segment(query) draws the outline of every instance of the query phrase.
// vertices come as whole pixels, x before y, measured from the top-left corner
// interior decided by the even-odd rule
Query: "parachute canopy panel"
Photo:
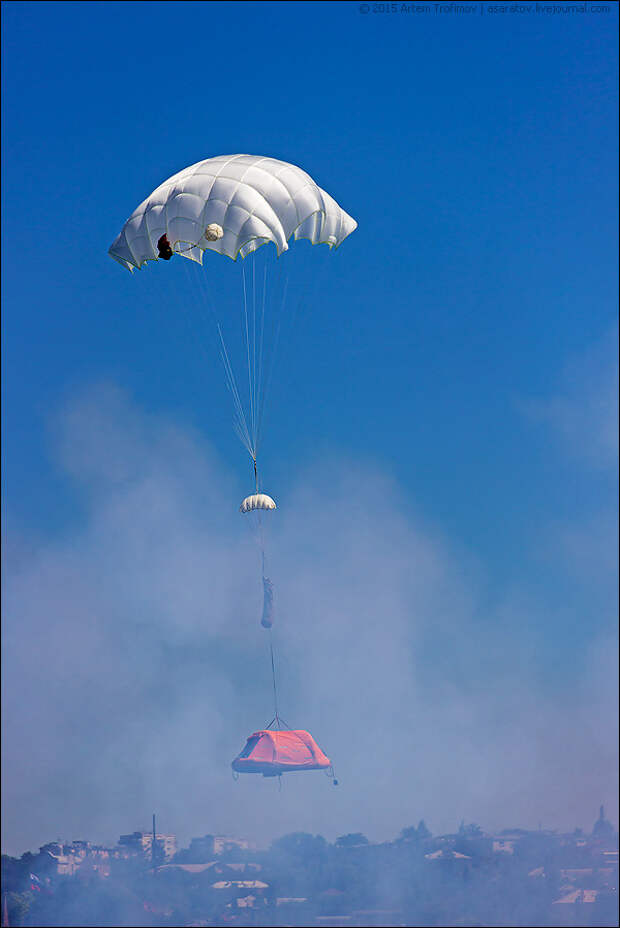
[[[274,500],[266,494],[258,493],[245,498],[238,509],[242,513],[246,513],[258,510],[274,510],[277,508]]]
[[[255,732],[249,737],[243,750],[232,763],[233,770],[238,773],[257,773],[267,777],[293,771],[327,769],[331,767],[330,759],[323,753],[310,734],[304,730],[289,730],[275,731],[267,729]]]
[[[236,260],[239,254],[243,258],[268,242],[273,242],[279,255],[287,250],[290,237],[309,239],[313,244],[324,243],[336,248],[358,225],[305,171],[294,165],[273,158],[244,154],[235,154],[215,157],[201,161],[172,176],[152,192],[134,211],[109,249],[110,256],[131,271],[158,257],[157,243],[165,234],[174,252],[201,263],[204,251],[208,249]]]

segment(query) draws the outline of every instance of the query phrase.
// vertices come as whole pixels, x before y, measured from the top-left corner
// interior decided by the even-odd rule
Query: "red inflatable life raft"
[[[277,730],[263,729],[250,735],[243,750],[232,762],[232,768],[235,773],[257,773],[269,778],[287,772],[324,769],[329,770],[332,762],[321,750],[309,733],[304,730]]]

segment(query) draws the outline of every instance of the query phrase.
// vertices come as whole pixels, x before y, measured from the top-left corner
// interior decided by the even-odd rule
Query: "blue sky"
[[[363,472],[390,482],[393,507],[445,548],[475,586],[475,615],[497,607],[515,589],[524,611],[535,618],[533,653],[540,685],[564,693],[585,670],[590,649],[613,634],[615,574],[605,561],[614,542],[617,448],[615,444],[617,192],[617,10],[551,14],[491,12],[494,5],[469,4],[475,13],[435,12],[361,13],[358,3],[9,3],[3,3],[3,485],[5,537],[19,567],[43,550],[79,542],[91,525],[81,476],[57,446],[72,405],[95,389],[119,389],[142,418],[161,417],[207,444],[225,493],[236,497],[252,488],[246,454],[232,432],[232,414],[214,344],[207,339],[207,361],[187,324],[193,292],[163,262],[131,277],[107,256],[107,248],[134,207],[167,176],[202,158],[235,151],[270,155],[302,165],[360,224],[336,254],[317,255],[301,241],[284,258],[299,261],[292,273],[311,281],[320,267],[320,297],[307,302],[283,344],[271,399],[262,461],[266,487],[293,512],[301,475],[317,472],[316,488],[330,485],[330,467],[352,473],[342,495],[365,496]],[[210,261],[206,268],[216,292],[224,293],[232,273]],[[438,676],[445,670],[431,648],[425,672]]]

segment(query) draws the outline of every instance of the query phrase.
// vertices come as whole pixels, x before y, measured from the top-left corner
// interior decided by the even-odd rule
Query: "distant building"
[[[223,880],[212,883],[212,887],[217,890],[230,889],[251,889],[258,890],[267,889],[269,884],[258,880]]]
[[[59,875],[74,875],[77,871],[90,872],[95,872],[102,876],[109,876],[110,872],[109,859],[114,853],[108,849],[98,845],[93,845],[89,842],[78,840],[68,844],[56,842],[49,843],[41,847],[39,853],[46,856],[52,860]]]
[[[83,859],[83,855],[73,854],[70,844],[66,846],[57,842],[53,842],[40,847],[40,854],[45,855],[53,861],[58,875],[73,875],[79,867]]]
[[[183,861],[199,863],[206,862],[233,849],[250,850],[250,843],[248,839],[232,836],[207,834],[203,836],[192,838],[188,849],[182,851]]]
[[[447,861],[450,860],[460,860],[464,861],[472,859],[471,856],[452,850],[440,849],[434,852],[424,855],[426,859],[431,860]]]
[[[599,817],[594,824],[592,833],[593,837],[600,838],[613,838],[615,833],[613,825],[605,819],[604,812],[604,806],[600,805]]]
[[[74,840],[71,845],[76,853],[82,852],[85,854],[91,850],[92,846],[90,842],[81,840]]]
[[[250,848],[250,843],[248,839],[221,835],[213,836],[213,853],[217,856],[236,848],[247,850]]]
[[[593,868],[564,868],[560,870],[561,879],[570,883],[576,883],[580,880],[583,880],[587,878],[592,878],[594,872]]]
[[[57,865],[57,873],[60,875],[73,875],[77,871],[81,864],[81,860],[69,854],[63,854],[56,857]]]
[[[143,841],[144,833],[136,831],[136,832],[129,834],[119,836],[119,846],[127,848],[135,853],[144,851]]]
[[[514,854],[514,840],[494,839],[492,845],[492,849],[494,853],[501,852],[506,853],[511,855]]]
[[[45,853],[57,856],[63,853],[63,844],[59,842],[49,842],[39,848],[39,854],[45,854]]]
[[[584,903],[595,903],[598,894],[598,890],[588,889],[583,890],[577,889],[554,901],[553,905],[565,904],[569,905],[581,902]]]
[[[191,839],[189,849],[189,854],[196,863],[202,862],[206,862],[212,859],[215,854],[214,844],[215,840],[213,834],[208,834],[201,837],[196,837]]]
[[[618,850],[608,850],[602,852],[603,861],[607,864],[615,865],[618,866],[619,860],[619,854]]]
[[[193,874],[199,874],[213,867],[215,863],[214,861],[203,863],[175,863],[165,864],[159,867],[158,868],[158,872],[169,871],[182,871]]]
[[[119,839],[119,845],[126,848],[134,853],[142,853],[148,855],[152,853],[153,834],[149,832],[137,832],[126,835],[121,835]],[[163,857],[167,860],[171,859],[176,853],[177,849],[177,840],[175,835],[165,834],[156,834],[155,839],[157,844],[161,849],[163,853]]]

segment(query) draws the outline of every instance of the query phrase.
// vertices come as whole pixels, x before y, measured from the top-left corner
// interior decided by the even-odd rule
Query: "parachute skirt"
[[[288,772],[311,770],[328,770],[332,767],[330,759],[323,753],[310,734],[304,730],[286,730],[276,731],[264,729],[250,735],[243,750],[232,762],[232,768],[235,773],[252,773],[261,774],[265,777],[273,777]]]

